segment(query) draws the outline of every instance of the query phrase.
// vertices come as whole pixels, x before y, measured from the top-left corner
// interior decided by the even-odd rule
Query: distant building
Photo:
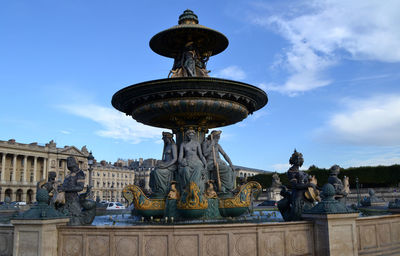
[[[35,142],[28,144],[18,143],[13,139],[6,141],[0,141],[0,201],[4,201],[6,196],[10,197],[12,201],[23,201],[30,203],[36,201],[36,187],[38,182],[42,180],[46,180],[50,171],[56,172],[57,176],[56,179],[62,182],[68,173],[66,160],[70,155],[76,158],[80,168],[86,173],[85,186],[89,185],[87,157],[89,153],[85,146],[80,150],[73,146],[66,146],[59,149],[53,140],[43,146]],[[92,192],[102,200],[117,201],[123,201],[122,192],[123,187],[129,184],[134,184],[135,176],[134,171],[125,166],[118,167],[121,162],[117,162],[113,165],[104,161],[93,165],[93,185]]]
[[[104,160],[99,163],[96,163],[93,167],[93,192],[96,198],[100,198],[100,200],[113,201],[118,201],[122,202],[126,199],[123,198],[122,191],[125,186],[132,184],[134,184],[135,179],[135,175],[134,171],[117,161],[117,162],[113,164],[105,162]]]
[[[234,165],[235,173],[236,177],[246,178],[249,177],[254,176],[260,174],[268,174],[273,172],[257,169],[240,166]]]
[[[129,168],[133,170],[135,173],[135,185],[139,186],[145,190],[149,190],[150,188],[149,189],[150,172],[154,170],[159,160],[151,158],[147,159],[139,158],[139,160],[128,160],[130,163]]]
[[[53,171],[57,173],[57,180],[63,180],[67,173],[66,160],[68,156],[74,156],[77,160],[81,169],[87,170],[87,160],[88,152],[85,146],[80,150],[73,146],[66,146],[62,148],[57,148],[56,143],[52,140],[48,143],[44,145],[40,145],[36,142],[28,144],[17,143],[13,138],[7,141],[0,141],[0,172],[0,201],[4,201],[5,196],[10,197],[12,201],[25,201],[30,203],[36,200],[36,184],[41,180],[47,179],[48,172]],[[86,176],[86,183],[89,181]]]

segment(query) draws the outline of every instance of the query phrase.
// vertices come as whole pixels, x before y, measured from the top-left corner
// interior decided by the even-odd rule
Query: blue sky
[[[0,108],[0,141],[13,138],[22,143],[45,143],[54,139],[59,147],[66,145],[87,146],[98,160],[114,161],[118,158],[160,158],[162,151],[161,130],[140,124],[111,107],[111,97],[117,91],[131,84],[166,77],[174,61],[152,52],[148,45],[150,38],[160,31],[177,24],[178,16],[186,9],[192,9],[199,17],[200,24],[216,29],[227,36],[230,44],[224,52],[211,58],[208,64],[212,76],[242,81],[260,87],[268,93],[269,103],[262,109],[238,124],[222,128],[221,144],[234,164],[273,171],[287,171],[288,160],[294,148],[303,153],[305,160],[305,168],[313,164],[324,168],[337,163],[343,167],[400,163],[400,2],[395,0],[377,1],[356,0],[352,1],[190,1],[76,1],[35,1],[0,1]]]

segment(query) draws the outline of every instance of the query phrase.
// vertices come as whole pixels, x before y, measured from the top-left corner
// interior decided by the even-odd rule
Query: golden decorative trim
[[[251,196],[254,194],[256,198],[260,192],[261,193],[262,189],[261,185],[257,182],[253,181],[251,181],[241,186],[239,192],[235,197],[231,198],[223,199],[219,199],[219,208],[234,208],[245,207],[249,207],[251,202]]]
[[[147,197],[144,193],[138,186],[134,185],[129,185],[123,188],[123,195],[126,200],[128,200],[129,204],[133,202],[136,209],[141,210],[164,210],[165,208],[165,199],[151,199]]]
[[[193,210],[197,209],[198,210],[207,209],[208,207],[208,201],[203,197],[201,202],[200,199],[200,190],[198,186],[194,182],[190,182],[189,186],[186,192],[186,194],[185,201],[179,200],[177,203],[177,207],[178,209],[187,210]]]

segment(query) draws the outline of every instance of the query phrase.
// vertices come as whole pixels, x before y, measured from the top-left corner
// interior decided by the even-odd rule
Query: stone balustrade
[[[354,240],[341,227],[340,216],[333,218],[339,221],[330,223],[333,233],[327,235],[323,232],[318,231],[318,221],[282,222],[276,223],[248,224],[230,224],[176,225],[110,226],[84,226],[76,227],[57,225],[57,256],[103,255],[120,256],[128,255],[132,256],[137,255],[216,255],[220,256],[229,255],[264,255],[268,256],[293,255],[319,255],[320,247],[324,242],[329,242],[329,247],[334,248],[335,254],[331,250],[327,255],[400,255],[400,214],[383,216],[365,217],[353,219],[356,235]],[[12,252],[14,232],[19,232],[11,225],[0,225],[0,255],[11,256]],[[356,248],[353,254],[344,253],[347,246]],[[339,239],[348,237],[351,239]],[[23,244],[23,240],[18,242]]]

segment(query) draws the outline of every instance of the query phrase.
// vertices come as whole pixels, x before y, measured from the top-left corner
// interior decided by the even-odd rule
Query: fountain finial
[[[198,17],[192,10],[186,9],[179,17],[178,25],[185,24],[198,24]]]

